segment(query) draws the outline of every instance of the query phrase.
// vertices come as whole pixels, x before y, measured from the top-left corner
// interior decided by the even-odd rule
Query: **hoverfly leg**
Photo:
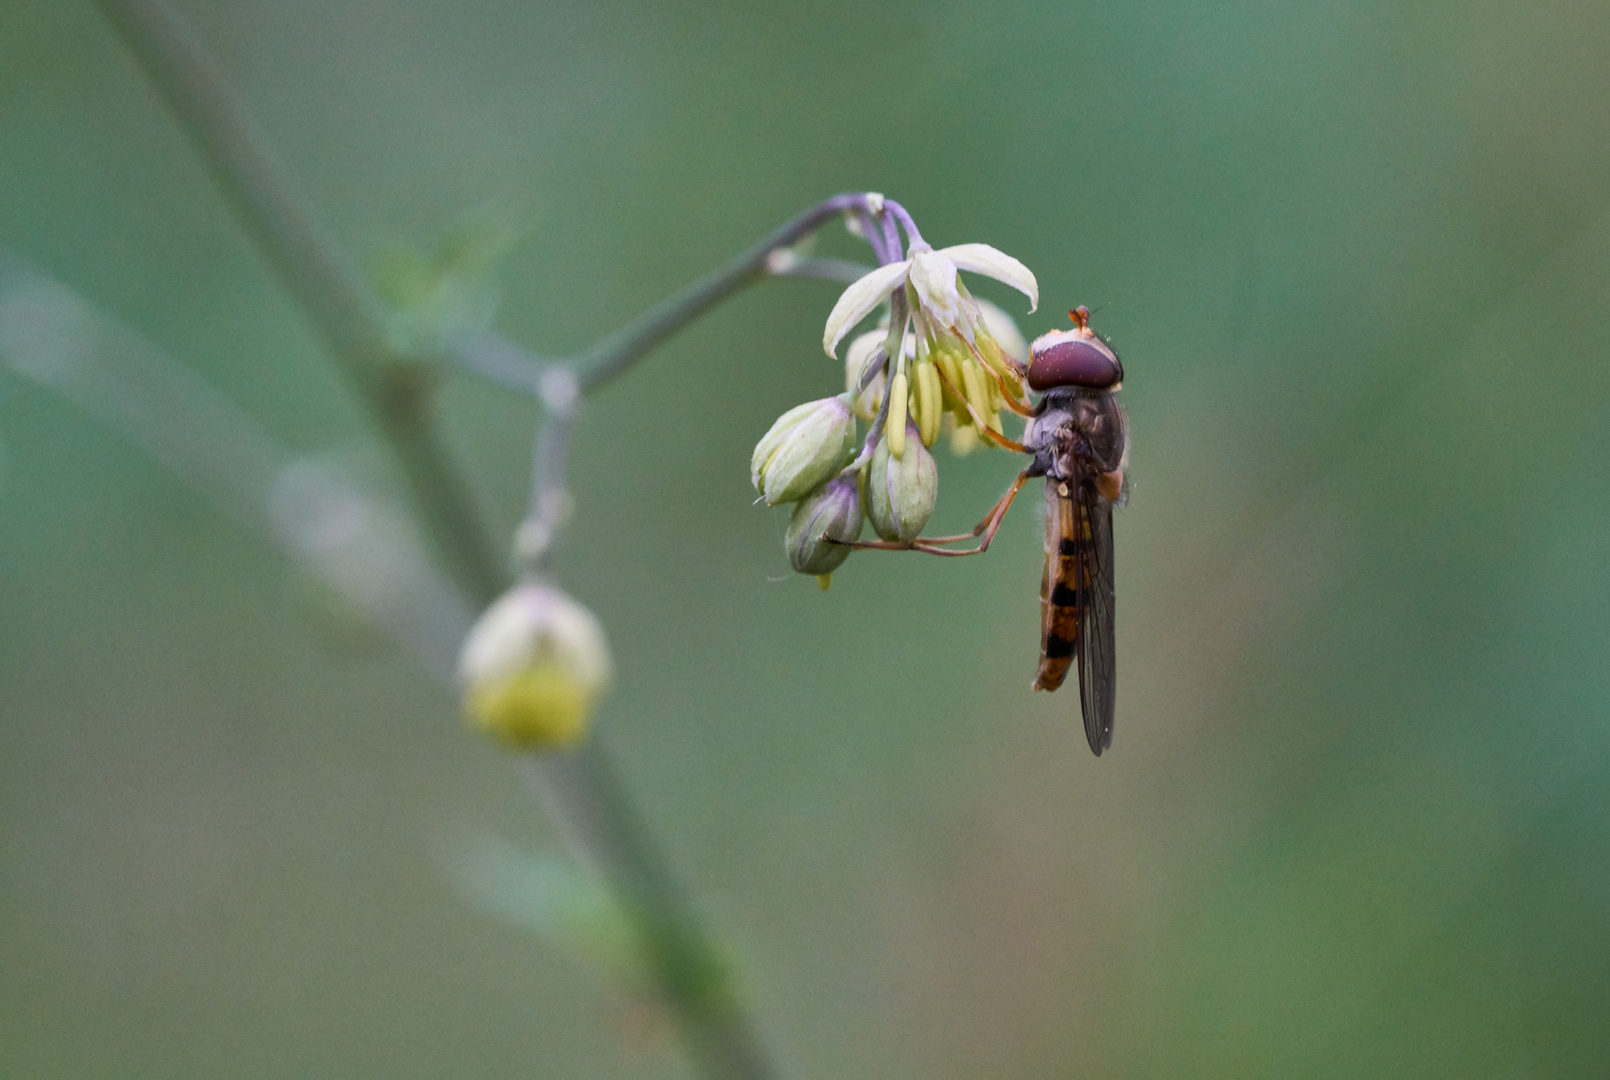
[[[1003,402],[1010,411],[1027,418],[1031,418],[1039,414],[1039,407],[1021,402],[1006,391],[1004,378],[996,375],[997,381],[1001,384],[1003,391]]]
[[[876,540],[872,541],[846,541],[825,535],[821,538],[832,544],[857,549],[899,551],[912,550],[915,542],[907,542]]]
[[[943,385],[948,388],[956,399],[961,402],[982,438],[1006,449],[1021,453],[1032,453],[1026,446],[1006,438],[989,427],[979,415],[964,393],[957,388],[946,376],[942,369],[938,369],[938,375]]]
[[[1027,454],[1034,453],[1027,446],[1007,438],[986,426],[980,425],[979,430],[982,437],[1000,447],[1014,452]],[[974,415],[975,423],[979,419]],[[972,412],[971,405],[968,412]]]
[[[1021,472],[1011,486],[986,517],[972,532],[954,536],[928,539],[918,539],[910,544],[911,549],[945,557],[956,557],[983,553],[987,550],[1012,503],[1027,481],[1036,474],[1032,468]],[[974,538],[983,535],[976,549],[954,550],[936,546]]]

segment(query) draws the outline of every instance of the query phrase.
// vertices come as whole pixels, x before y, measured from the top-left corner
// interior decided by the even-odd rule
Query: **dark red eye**
[[[1028,385],[1036,391],[1072,386],[1091,389],[1107,389],[1122,379],[1122,369],[1115,356],[1089,340],[1073,339],[1058,342],[1035,352],[1027,374]]]

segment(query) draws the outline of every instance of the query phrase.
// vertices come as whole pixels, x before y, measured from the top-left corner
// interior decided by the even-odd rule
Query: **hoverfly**
[[[906,544],[878,541],[857,543],[853,546],[892,549],[914,549],[952,557],[985,552],[1014,499],[1028,480],[1040,476],[1046,480],[1047,524],[1041,594],[1041,649],[1033,690],[1053,691],[1062,684],[1070,667],[1077,663],[1083,719],[1090,748],[1098,756],[1111,745],[1116,689],[1112,510],[1127,500],[1128,425],[1117,395],[1123,379],[1122,363],[1110,344],[1089,328],[1089,311],[1082,305],[1069,313],[1075,328],[1049,332],[1031,343],[1031,359],[1024,372],[1028,387],[1042,395],[1036,405],[1019,408],[1008,393],[1006,402],[1030,418],[1022,444],[993,433],[975,416],[980,432],[998,445],[1031,455],[1033,459],[974,531],[950,537],[925,538]],[[980,537],[977,548],[958,550],[941,546]]]

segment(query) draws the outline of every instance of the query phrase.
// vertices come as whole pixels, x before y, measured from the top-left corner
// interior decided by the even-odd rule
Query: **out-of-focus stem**
[[[707,1076],[731,1080],[771,1080],[777,1075],[739,999],[718,949],[702,928],[628,798],[597,736],[574,752],[529,758],[529,775],[558,818],[572,845],[591,855],[594,866],[632,916],[641,941],[645,966],[678,1024],[691,1056]]]
[[[505,576],[502,561],[480,526],[463,479],[447,457],[427,416],[428,388],[423,370],[394,349],[382,307],[301,197],[258,124],[226,82],[198,38],[165,0],[96,0],[197,147],[219,187],[275,271],[305,311],[370,409],[397,457],[425,526],[455,579],[474,597],[487,602],[498,592]]]
[[[571,509],[567,481],[568,448],[580,399],[579,381],[571,367],[553,364],[539,378],[539,396],[543,406],[543,420],[537,432],[533,453],[531,492],[527,511],[516,535],[516,551],[523,575],[534,577],[545,573],[551,560],[557,536]]]
[[[503,586],[504,574],[473,514],[463,481],[443,454],[431,423],[422,368],[393,347],[382,308],[303,202],[253,118],[229,88],[197,38],[164,0],[97,0],[187,130],[249,231],[334,351],[341,365],[375,415],[413,489],[418,510],[462,586],[482,603],[490,602]],[[695,1060],[713,1080],[767,1080],[774,1075],[742,1010],[722,980],[707,980],[714,954],[623,788],[614,779],[602,749],[594,742],[575,758],[574,782],[563,788],[569,815],[589,823],[594,857],[639,917],[657,986],[682,1028]],[[765,257],[773,248],[790,243],[843,207],[824,204],[786,226],[716,274],[679,293],[588,353],[579,379],[569,370],[564,421],[579,391],[603,383],[665,337],[765,270]],[[569,429],[555,428],[553,463],[539,471],[535,501],[540,514],[551,490],[563,496],[563,451]]]
[[[837,281],[847,284],[852,283],[871,271],[872,267],[850,260],[826,257],[802,257],[775,271],[776,276],[810,278]]]

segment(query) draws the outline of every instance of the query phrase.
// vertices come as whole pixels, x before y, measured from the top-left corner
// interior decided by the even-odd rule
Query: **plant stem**
[[[545,573],[551,560],[557,536],[571,509],[567,483],[568,449],[580,400],[580,383],[571,367],[553,364],[539,378],[539,395],[543,408],[543,418],[535,438],[533,453],[531,490],[527,511],[516,536],[516,549],[523,576],[538,577]]]
[[[774,272],[778,276],[813,278],[837,281],[847,284],[853,283],[874,268],[852,260],[827,257],[803,257]]]
[[[885,200],[884,205],[889,217],[893,221],[898,221],[905,231],[907,240],[906,251],[909,256],[913,248],[926,246],[926,243],[917,228],[911,216],[901,204],[892,200]],[[896,237],[895,246],[898,255],[898,241]]]
[[[849,193],[835,196],[809,208],[712,273],[682,289],[587,350],[577,360],[583,394],[591,392],[628,369],[641,356],[736,291],[769,275],[768,257],[778,249],[794,243],[834,217],[868,203],[864,193]]]
[[[229,88],[200,42],[165,0],[97,0],[195,142],[216,181],[291,292],[300,301],[380,425],[412,487],[417,509],[462,588],[484,605],[498,594],[506,577],[473,513],[462,478],[444,455],[427,411],[428,389],[422,366],[393,347],[382,307],[301,199],[253,118]],[[591,823],[592,854],[640,918],[652,971],[698,1065],[714,1080],[762,1080],[774,1076],[744,1011],[723,979],[710,977],[714,953],[623,787],[614,777],[603,748],[595,741],[573,758],[572,780],[562,791],[572,815]],[[716,274],[676,295],[591,351],[570,398],[615,376],[649,348],[761,273],[770,250],[791,242],[860,197],[842,196],[805,213]],[[540,494],[554,488],[563,495],[563,451],[568,433],[568,410],[555,435],[554,463],[538,476],[538,504],[552,503]]]
[[[480,526],[465,483],[445,453],[428,418],[429,389],[423,370],[393,347],[383,308],[301,197],[258,124],[226,82],[198,38],[165,0],[96,0],[197,147],[219,187],[274,270],[305,311],[370,410],[400,463],[421,519],[454,578],[474,597],[486,603],[499,592],[506,574],[500,557]]]
[[[770,1080],[777,1075],[737,997],[718,949],[702,928],[625,793],[611,761],[596,734],[576,752],[528,758],[528,773],[541,792],[548,796],[573,844],[591,855],[596,868],[635,919],[647,972],[657,982],[691,1055],[706,1075],[723,1080]]]

